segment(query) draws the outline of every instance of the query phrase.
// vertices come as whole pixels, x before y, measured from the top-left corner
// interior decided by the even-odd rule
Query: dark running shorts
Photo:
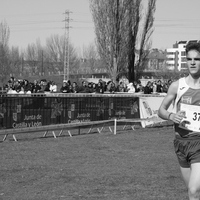
[[[192,163],[196,163],[200,162],[200,138],[193,139],[183,138],[175,138],[174,140],[174,144],[175,152],[177,156],[179,163],[182,168],[189,168]]]

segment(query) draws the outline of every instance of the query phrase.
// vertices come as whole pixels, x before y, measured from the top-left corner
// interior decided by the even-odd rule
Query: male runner
[[[182,175],[188,189],[189,200],[200,200],[200,43],[196,42],[197,43],[188,43],[186,46],[186,55],[187,63],[189,74],[187,77],[182,78],[177,81],[172,83],[169,88],[168,92],[161,105],[158,114],[162,119],[174,121],[175,136],[174,143],[175,152],[177,156],[179,163]],[[172,102],[174,105],[174,110],[172,114],[167,110]]]

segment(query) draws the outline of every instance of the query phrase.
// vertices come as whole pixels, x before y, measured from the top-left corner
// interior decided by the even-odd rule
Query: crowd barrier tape
[[[86,126],[100,125],[103,124],[101,128],[97,128],[98,132],[101,133],[106,123],[114,122],[113,127],[113,131],[110,124],[109,126],[109,130],[114,133],[115,136],[117,133],[117,122],[129,122],[134,123],[148,121],[146,122],[153,121],[156,119],[153,117],[150,118],[140,119],[141,118],[135,119],[122,119],[116,120],[118,119],[101,121],[91,122],[76,123],[70,124],[62,124],[56,125],[42,126],[34,128],[31,127],[29,128],[10,129],[0,130],[0,135],[2,135],[4,136],[3,141],[5,141],[8,135],[12,135],[13,138],[16,142],[17,140],[16,136],[17,134],[41,132],[45,132],[43,136],[44,137],[46,136],[49,131],[51,131],[53,135],[54,138],[56,138],[61,135],[64,130],[68,130],[68,133],[71,138],[72,136],[72,135],[70,131],[73,128],[78,128]],[[60,130],[60,132],[58,136],[56,135],[54,131],[57,131]],[[90,132],[92,128],[89,128],[91,129],[87,132],[89,133]],[[134,131],[133,125],[132,128]]]
[[[14,140],[17,141],[16,135],[18,134],[22,134],[39,132],[45,132],[43,136],[45,137],[49,131],[51,131],[54,137],[54,138],[58,138],[57,137],[54,131],[56,131],[60,130],[59,136],[61,136],[61,135],[64,130],[68,130],[68,133],[71,138],[73,136],[69,130],[73,129],[71,128],[75,128],[87,126],[93,126],[94,124],[93,122],[83,122],[85,123],[80,123],[66,124],[50,125],[46,126],[32,127],[26,128],[10,129],[0,130],[0,135],[4,135],[4,136],[3,140],[4,142],[8,135],[12,135]],[[106,120],[104,121],[100,121],[96,122],[95,121],[95,125],[109,123],[114,121],[112,120]],[[97,130],[100,132],[101,132],[99,129]]]
[[[71,127],[79,127],[84,125],[101,124],[114,121],[114,123],[121,122],[125,122],[140,123],[145,128],[146,126],[158,124],[164,121],[158,118],[157,113],[160,104],[164,97],[160,95],[153,95],[131,94],[127,93],[119,94],[74,94],[52,93],[45,94],[17,95],[0,95],[0,134],[2,135],[15,134],[29,132],[54,130],[65,129]],[[113,129],[116,129],[115,124]]]

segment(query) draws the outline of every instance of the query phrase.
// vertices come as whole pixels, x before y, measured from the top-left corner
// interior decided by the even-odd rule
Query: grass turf
[[[40,138],[41,134],[26,134],[18,136],[19,142],[14,142],[8,140],[0,143],[0,149],[1,153],[0,158],[0,199],[5,200],[98,200],[180,200],[187,200],[187,191],[180,174],[179,167],[173,148],[173,131],[172,127],[161,127],[159,128],[151,128],[121,131],[123,130],[118,130],[117,135],[104,131],[102,133],[86,134],[82,134],[71,137],[66,135],[56,139],[52,137],[44,138]]]

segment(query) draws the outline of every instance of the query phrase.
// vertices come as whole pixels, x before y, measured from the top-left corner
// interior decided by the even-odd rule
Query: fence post
[[[116,135],[116,131],[117,123],[117,119],[115,117],[114,122],[114,135]]]

